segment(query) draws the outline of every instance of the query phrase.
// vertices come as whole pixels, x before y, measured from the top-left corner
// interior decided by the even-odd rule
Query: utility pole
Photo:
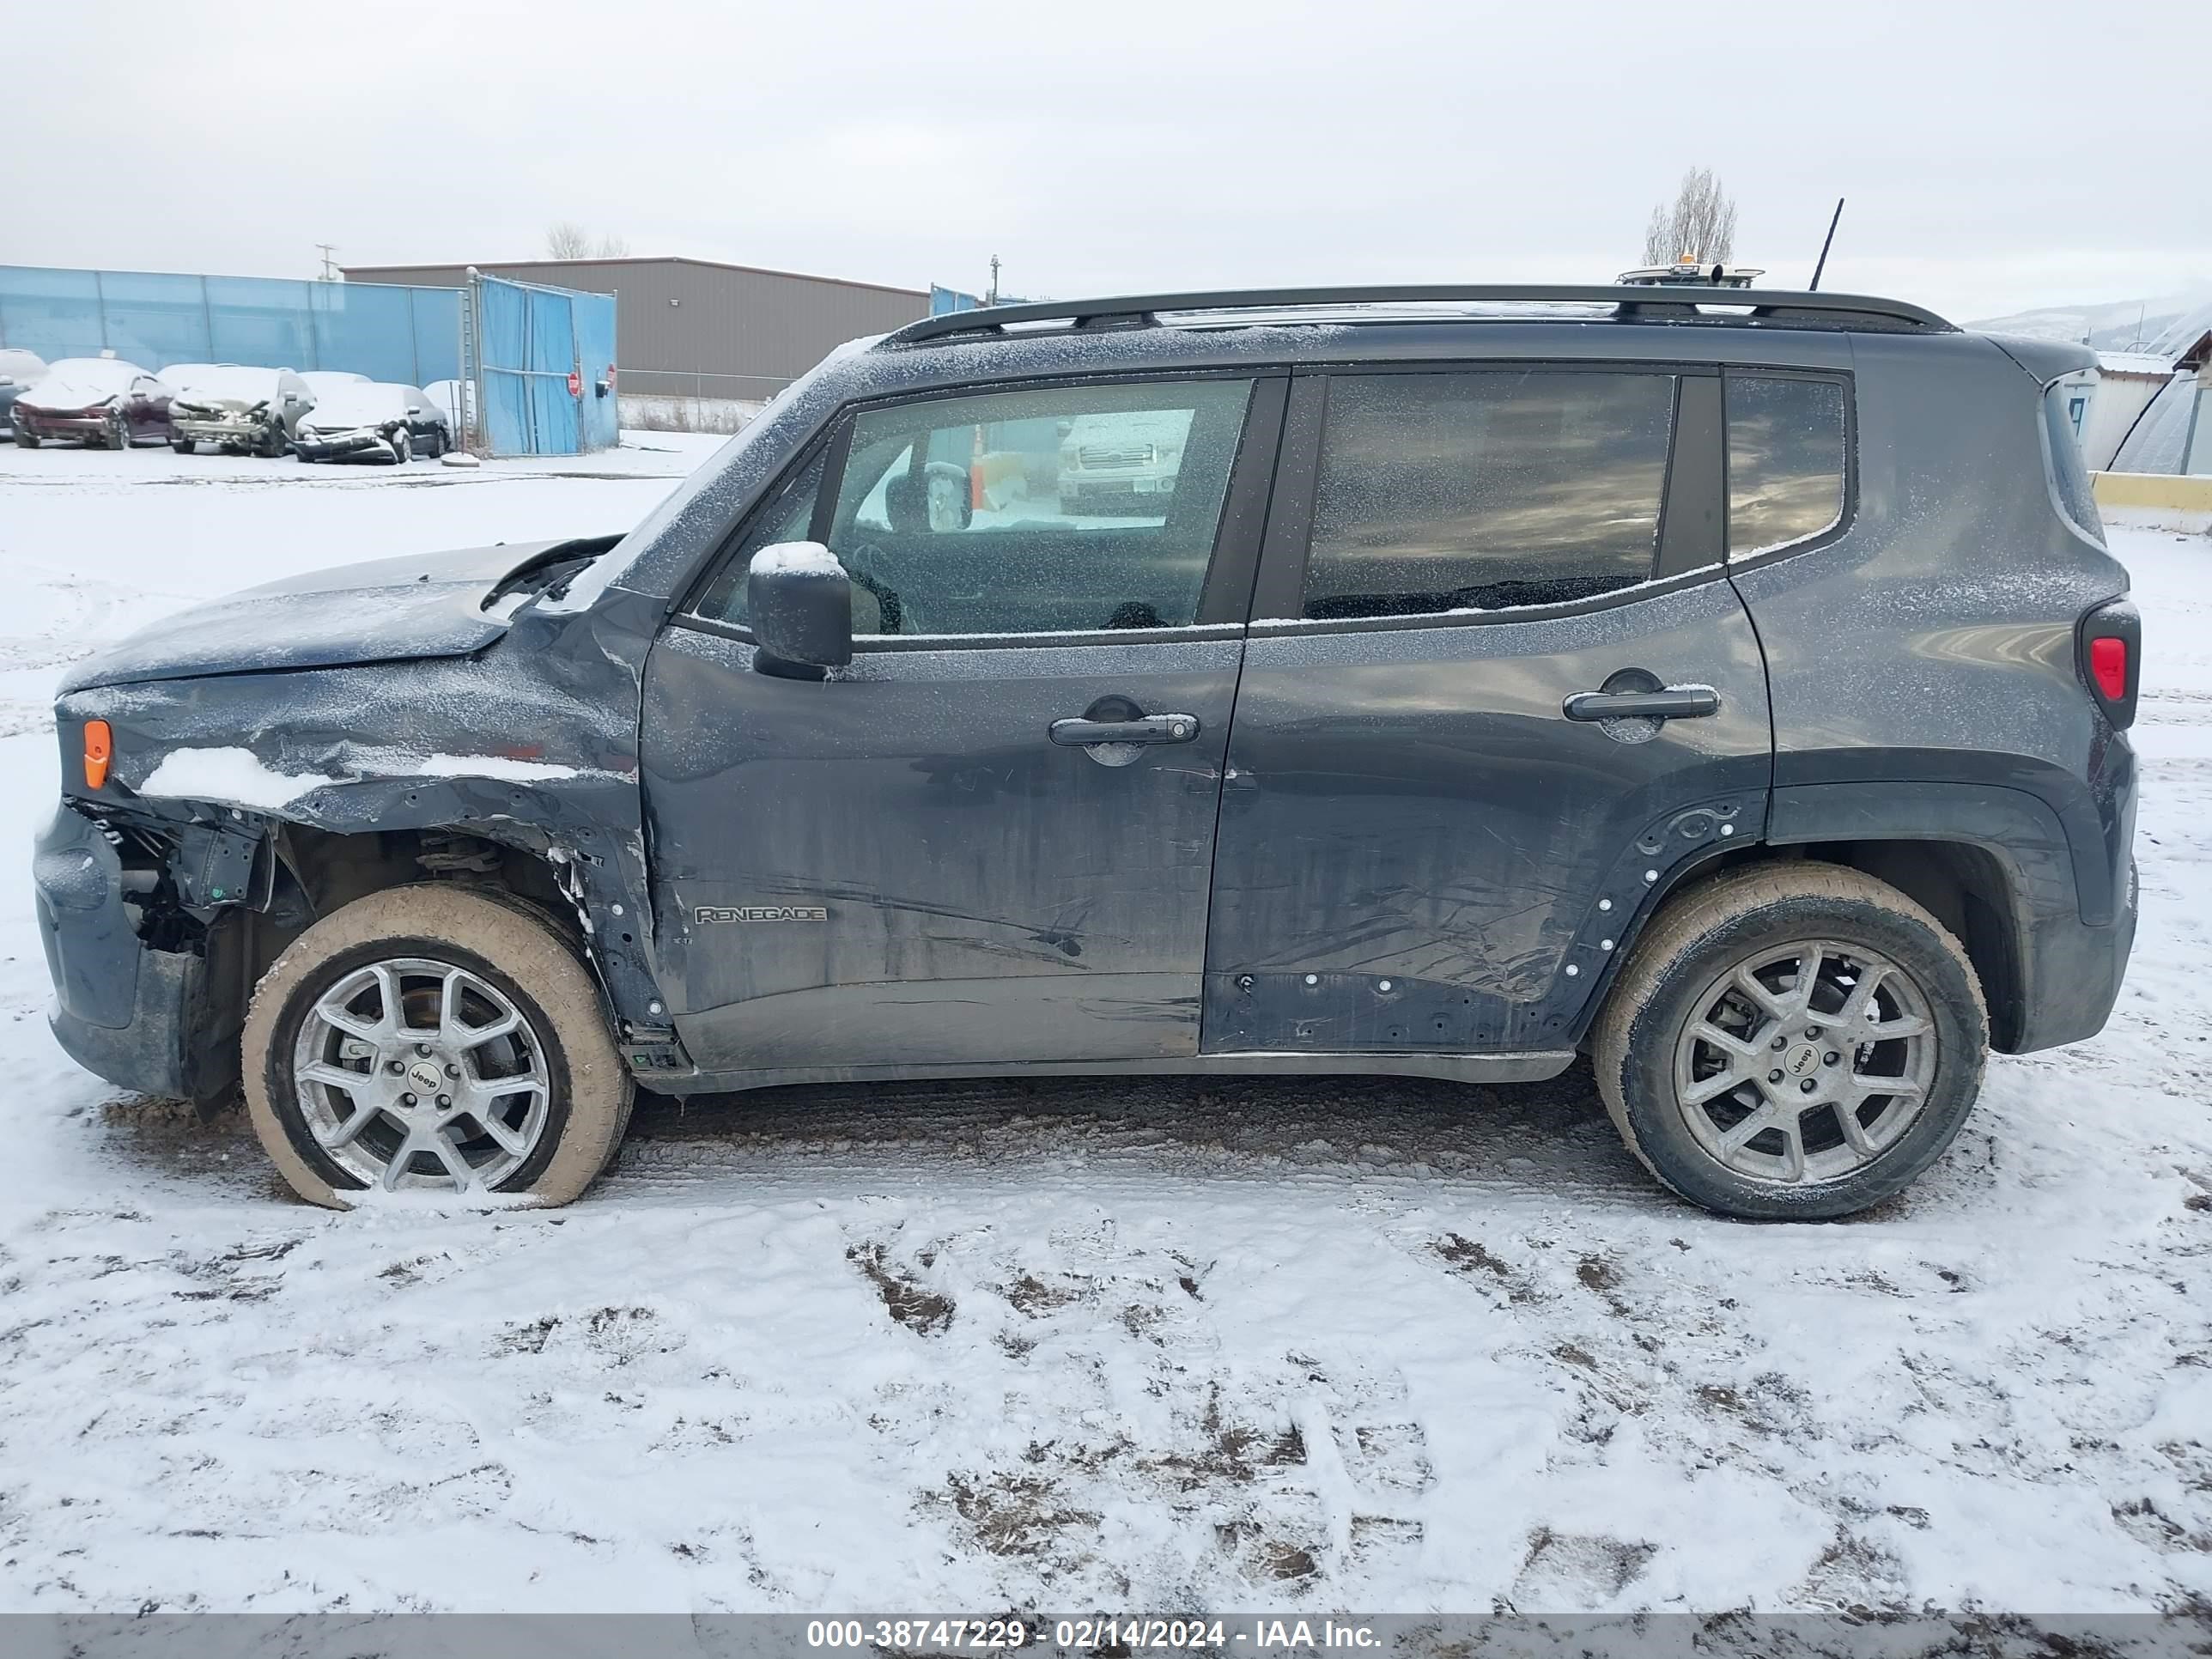
[[[990,258],[991,282],[986,304],[994,306],[998,303],[999,281],[1001,263],[999,256],[994,254]]]
[[[337,249],[337,245],[318,243],[314,245],[321,253],[323,270],[319,280],[325,282],[335,282],[340,279],[332,258]]]

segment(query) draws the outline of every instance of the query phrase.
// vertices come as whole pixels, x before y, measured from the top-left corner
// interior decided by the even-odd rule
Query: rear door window
[[[1487,611],[1579,600],[1647,581],[1652,575],[1674,401],[1674,377],[1656,372],[1486,371],[1332,376],[1329,386],[1302,614],[1308,618],[1364,617]]]
[[[1844,382],[1830,379],[1729,374],[1724,379],[1728,455],[1729,555],[1735,560],[1767,552],[1824,534],[1841,524],[1845,508],[1848,428]]]

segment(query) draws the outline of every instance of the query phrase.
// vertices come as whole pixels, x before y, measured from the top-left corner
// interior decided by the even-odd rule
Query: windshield
[[[268,400],[276,395],[278,377],[276,370],[226,365],[197,368],[179,389],[189,396],[252,402]]]
[[[319,428],[379,424],[403,417],[405,408],[405,389],[392,384],[345,384],[329,389],[319,399],[310,418]]]

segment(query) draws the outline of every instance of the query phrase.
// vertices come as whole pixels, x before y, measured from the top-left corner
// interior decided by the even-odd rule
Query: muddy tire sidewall
[[[314,1001],[345,973],[387,957],[419,957],[448,963],[485,977],[525,1014],[544,1044],[550,1092],[545,1127],[532,1155],[495,1189],[548,1205],[564,1204],[580,1195],[614,1156],[629,1117],[634,1087],[611,1039],[598,988],[568,944],[521,905],[441,883],[389,890],[356,901],[314,923],[278,957],[255,990],[242,1036],[241,1073],[248,1111],[258,1137],[289,1185],[307,1200],[331,1207],[350,1208],[363,1190],[360,1179],[337,1164],[318,1146],[298,1104],[292,1073],[296,1036]]]
[[[1826,1220],[1852,1214],[1896,1194],[1925,1171],[1953,1141],[1980,1092],[1989,1024],[1981,989],[1960,942],[1922,907],[1884,884],[1840,866],[1806,864],[1741,872],[1684,895],[1640,942],[1600,1022],[1594,1054],[1601,1095],[1630,1149],[1662,1182],[1681,1197],[1725,1215],[1749,1220]],[[1916,981],[1930,1009],[1937,1039],[1935,1072],[1923,1110],[1899,1140],[1871,1163],[1839,1178],[1795,1186],[1757,1180],[1729,1170],[1698,1143],[1674,1099],[1675,1043],[1713,977],[1741,956],[1816,938],[1860,945],[1887,957]]]

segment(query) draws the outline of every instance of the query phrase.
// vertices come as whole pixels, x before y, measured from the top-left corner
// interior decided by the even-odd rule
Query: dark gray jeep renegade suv
[[[131,1089],[210,1100],[241,1084],[257,1131],[289,1183],[321,1204],[374,1187],[490,1188],[561,1203],[586,1188],[620,1142],[634,1091],[1001,1073],[1389,1073],[1474,1081],[1544,1079],[1590,1054],[1604,1102],[1635,1154],[1679,1194],[1745,1218],[1832,1218],[1893,1194],[1942,1153],[1977,1095],[1986,1048],[2024,1053],[2093,1035],[2112,1008],[2130,946],[2138,623],[2050,388],[2086,350],[1964,333],[1916,307],[1860,296],[1729,289],[1439,288],[1166,295],[938,317],[832,355],[628,536],[362,564],[252,591],[161,623],[76,670],[58,699],[65,795],[35,855],[60,1041],[90,1069]]]

